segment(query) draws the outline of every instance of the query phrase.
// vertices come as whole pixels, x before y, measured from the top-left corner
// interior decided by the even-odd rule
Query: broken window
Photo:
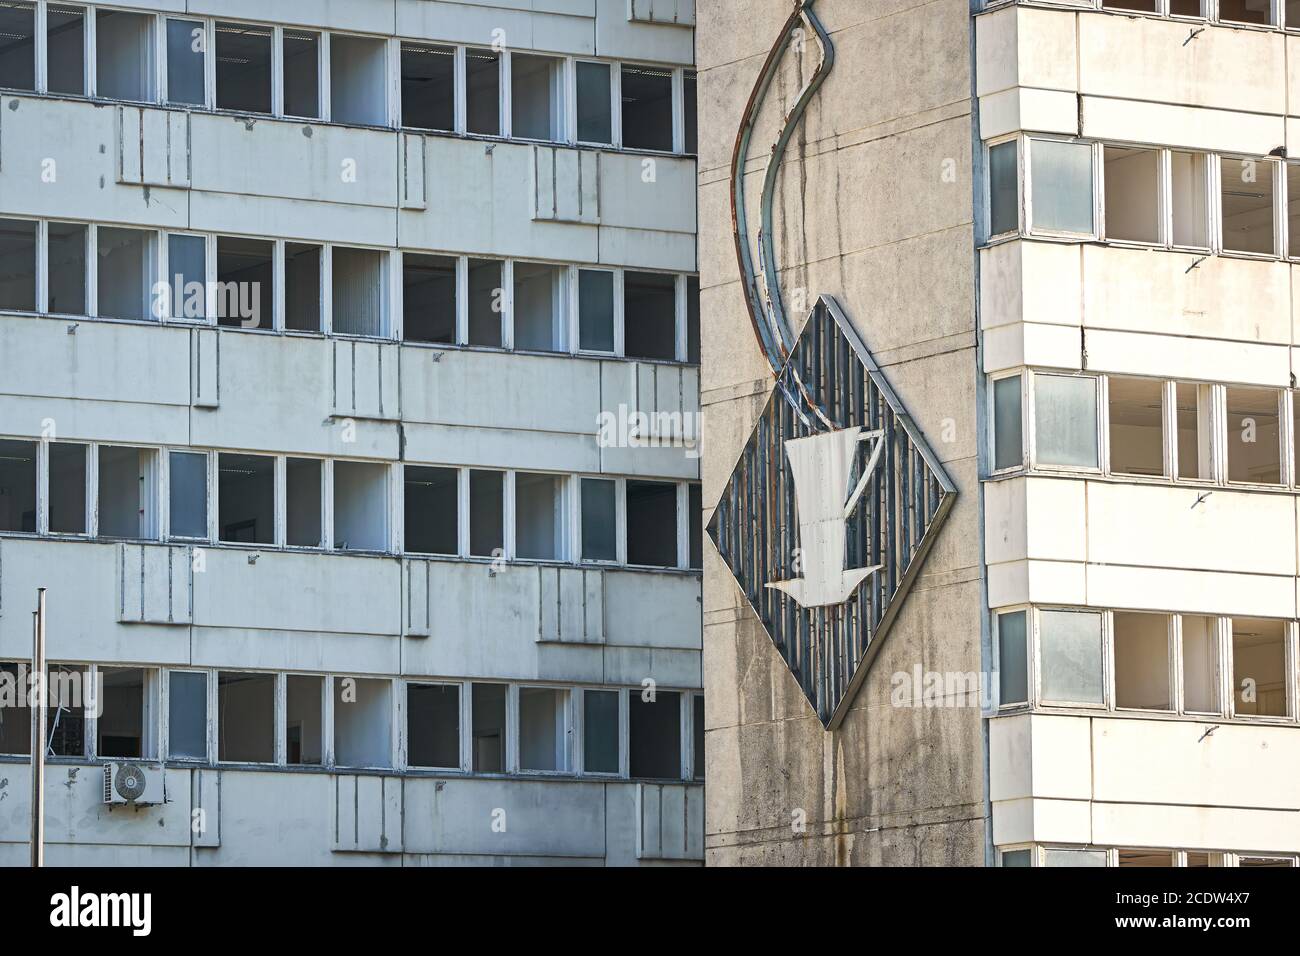
[[[470,134],[500,135],[500,55],[490,50],[467,49],[465,53],[466,87],[466,129]]]
[[[1170,660],[1169,619],[1167,615],[1116,611],[1114,615],[1114,661],[1116,708],[1164,711],[1173,710],[1172,690],[1170,680]]]
[[[583,766],[585,772],[596,773],[617,774],[620,770],[619,751],[619,691],[585,690],[583,694],[583,729],[584,747]]]
[[[636,778],[678,779],[682,776],[681,723],[680,692],[659,690],[629,693],[629,742],[630,776]]]
[[[385,679],[345,677],[335,678],[334,723],[336,765],[346,767],[390,767],[392,760],[392,681]]]
[[[1023,443],[1021,397],[1021,375],[1015,375],[995,380],[993,384],[994,424],[994,471],[1019,467],[1023,465]]]
[[[167,238],[168,274],[171,289],[168,315],[173,318],[201,320],[207,316],[206,240],[202,236],[171,234]]]
[[[334,247],[332,251],[333,331],[340,334],[373,337],[383,336],[385,327],[385,266],[388,258],[382,251],[356,248]]]
[[[503,308],[502,263],[498,260],[470,259],[468,263],[468,336],[470,345],[500,348],[502,344],[502,318]]]
[[[217,240],[217,276],[218,282],[215,305],[219,326],[267,330],[273,327],[274,281],[274,243],[270,240],[220,236]]]
[[[156,99],[154,76],[154,49],[153,28],[155,20],[154,14],[148,14],[106,10],[96,9],[95,31],[96,35],[97,93],[100,97],[139,102],[152,102]]]
[[[58,534],[87,534],[87,459],[88,445],[62,442],[52,442],[48,445],[49,465],[48,489],[49,511],[49,531]]]
[[[274,760],[275,690],[276,675],[255,673],[222,671],[218,673],[218,760],[225,762],[268,763]]]
[[[999,666],[999,705],[1023,704],[1028,702],[1027,627],[1027,611],[1021,610],[997,614],[997,631]]]
[[[1261,388],[1230,387],[1226,388],[1227,403],[1228,481],[1267,484],[1281,484],[1281,460],[1279,394],[1277,390]]]
[[[87,241],[88,227],[83,224],[51,222],[47,225],[48,271],[48,299],[47,308],[50,313],[70,315],[85,315],[87,311]]]
[[[98,246],[98,313],[100,317],[140,320],[152,317],[151,298],[153,279],[153,234],[142,230],[105,227],[97,228]]]
[[[386,464],[337,460],[334,465],[334,545],[337,550],[384,551],[388,549],[388,490],[389,468]]]
[[[472,720],[472,768],[474,772],[493,773],[505,772],[507,744],[506,740],[507,684],[476,683],[471,686]]]
[[[25,91],[34,91],[36,86],[35,67],[35,4],[23,2],[0,2],[0,87]]]
[[[335,122],[359,125],[382,126],[388,124],[387,95],[387,41],[381,38],[333,34],[330,38],[330,75],[331,119]]]
[[[405,253],[402,260],[403,276],[403,337],[404,341],[451,344],[456,342],[457,310],[457,261],[456,257]]]
[[[1186,713],[1217,714],[1222,711],[1219,699],[1220,667],[1218,627],[1216,618],[1184,614],[1181,619],[1183,705]]]
[[[676,285],[675,276],[655,273],[626,272],[624,282],[624,352],[627,357],[645,359],[672,360],[676,359]]]
[[[1093,205],[1093,149],[1092,144],[1054,140],[1032,140],[1031,153],[1032,168],[1031,191],[1032,228],[1037,231],[1092,235],[1094,228]]]
[[[37,529],[37,443],[33,441],[0,440],[0,531],[9,532],[35,533]]]
[[[558,58],[531,54],[514,53],[511,57],[511,81],[512,133],[514,137],[552,141],[564,140],[564,119],[562,105],[564,98],[564,61]]]
[[[1104,704],[1102,615],[1094,612],[1044,610],[1039,614],[1040,681],[1043,699],[1050,702],[1068,704]]]
[[[534,351],[560,351],[563,347],[563,325],[565,317],[565,278],[567,271],[564,267],[535,263],[516,262],[513,271],[514,293],[514,345],[516,349]]]
[[[520,770],[563,772],[569,770],[568,745],[568,692],[564,690],[536,687],[520,687],[519,692],[519,734]]]
[[[701,361],[700,300],[700,280],[698,276],[687,276],[686,281],[686,322],[687,362],[698,365]]]
[[[0,219],[0,309],[31,312],[36,310],[37,232],[37,222],[33,220]]]
[[[617,561],[616,534],[616,483],[613,479],[583,478],[581,482],[581,549],[582,559],[588,561]]]
[[[1219,20],[1224,21],[1261,25],[1268,25],[1272,23],[1271,0],[1219,0]]]
[[[205,58],[206,40],[204,24],[200,21],[170,18],[166,20],[167,58],[167,100],[168,104],[205,106]]]
[[[83,7],[52,5],[47,6],[46,25],[47,88],[50,92],[59,94],[84,95],[86,91],[85,46],[85,27],[86,13]]]
[[[104,537],[127,539],[154,539],[157,535],[154,514],[155,509],[157,452],[151,449],[120,446],[99,446],[98,500],[99,534]]]
[[[670,152],[674,149],[672,71],[664,68],[624,65],[621,72],[622,110],[622,139],[624,148]]]
[[[687,486],[687,498],[689,537],[689,567],[696,570],[702,570],[703,564],[703,532],[702,489],[700,484],[690,482]]]
[[[1202,248],[1209,248],[1209,223],[1208,200],[1209,191],[1207,183],[1208,157],[1204,154],[1176,150],[1171,152],[1171,195],[1173,242],[1175,246]]]
[[[99,667],[98,672],[101,681],[98,719],[96,723],[97,744],[96,755],[101,758],[142,758],[151,756],[151,742],[146,739],[147,729],[151,724],[147,696],[146,671],[141,668],[117,667]]]
[[[503,485],[504,473],[496,471],[472,470],[470,474],[470,555],[488,557],[498,556],[504,547]]]
[[[610,271],[582,269],[578,272],[579,295],[579,350],[613,353],[615,347],[614,338],[614,274]]]
[[[218,109],[268,114],[272,112],[272,28],[242,24],[218,22],[216,26],[216,105]]]
[[[288,765],[319,765],[323,763],[323,724],[322,719],[324,678],[319,676],[290,674],[286,676],[286,689],[285,760]]]
[[[412,553],[453,555],[458,554],[458,470],[451,468],[440,468],[406,465],[404,470],[405,480],[404,506],[405,510],[404,532],[405,550]]]
[[[1232,620],[1232,668],[1234,703],[1234,715],[1242,716],[1286,717],[1288,713],[1286,655],[1286,622],[1279,620],[1235,616]]]
[[[1158,149],[1106,146],[1104,150],[1104,181],[1105,227],[1107,239],[1151,243],[1160,242],[1160,166]]]
[[[994,236],[1017,231],[1019,226],[1018,193],[1017,143],[1013,140],[990,146],[988,151],[990,192],[989,233]]]
[[[1091,468],[1098,468],[1097,403],[1097,381],[1094,377],[1039,374],[1034,377],[1034,395],[1036,454],[1038,464],[1044,465]]]
[[[208,755],[207,740],[207,674],[202,672],[172,671],[168,675],[169,690],[168,697],[169,758],[206,760]]]
[[[169,452],[169,497],[170,533],[172,537],[199,540],[208,539],[207,487],[208,455],[201,453],[179,452]]]
[[[613,142],[612,119],[611,69],[610,64],[580,61],[576,65],[577,117],[577,138],[581,143],[608,144]]]
[[[662,567],[675,567],[677,563],[677,491],[675,483],[629,480],[626,489],[627,507],[627,560],[629,564]]]
[[[1275,255],[1274,194],[1274,163],[1264,160],[1221,157],[1222,242],[1224,251]]]
[[[322,525],[322,494],[323,468],[321,459],[286,458],[286,543],[292,547],[320,548],[323,544]]]
[[[684,152],[688,154],[698,154],[698,116],[697,93],[697,72],[688,70],[683,74],[684,139]]]
[[[31,712],[27,702],[30,688],[28,677],[29,672],[26,666],[8,662],[0,664],[0,696],[7,698],[13,702],[0,707],[0,755],[31,755]]]
[[[435,684],[407,683],[407,714],[408,766],[425,768],[460,769],[460,686],[455,684]]]
[[[1179,383],[1176,388],[1177,465],[1179,478],[1206,479],[1211,478],[1211,390],[1209,386]]]
[[[285,246],[285,328],[292,331],[317,332],[321,331],[321,260],[322,248],[317,245],[288,242]]]
[[[274,458],[270,456],[220,453],[218,459],[218,509],[219,541],[230,543],[275,544],[275,499]]]
[[[410,128],[449,131],[454,129],[455,76],[455,48],[403,42],[401,46],[401,79],[402,111],[401,126]]]
[[[286,116],[316,119],[320,118],[320,33],[285,28],[283,35],[284,112]]]
[[[692,697],[693,757],[693,775],[695,780],[703,780],[705,776],[705,708],[703,695],[697,694]]]
[[[1112,473],[1143,476],[1159,476],[1164,474],[1163,409],[1164,384],[1160,381],[1111,377],[1108,383],[1108,402],[1110,437],[1110,464]]]
[[[560,475],[521,473],[515,474],[516,553],[519,558],[537,560],[562,560],[566,557],[564,515],[565,511],[564,480]]]
[[[86,705],[93,702],[93,692],[90,687],[87,668],[61,665],[47,668],[47,755],[63,757],[87,757],[86,738]]]

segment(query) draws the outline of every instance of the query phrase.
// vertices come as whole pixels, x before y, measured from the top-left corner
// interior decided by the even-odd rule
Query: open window
[[[1182,479],[1206,480],[1212,476],[1211,443],[1211,420],[1212,392],[1210,386],[1185,383],[1178,383],[1175,388],[1177,441],[1177,476]]]
[[[98,316],[108,318],[142,320],[154,317],[151,302],[154,268],[154,234],[144,230],[100,226],[97,230],[98,244]]]
[[[318,245],[289,242],[285,244],[285,328],[291,331],[312,332],[321,332],[321,267],[322,247]]]
[[[166,99],[169,104],[201,106],[205,105],[205,53],[207,43],[205,27],[203,21],[172,18],[167,18],[166,23],[166,66],[167,86]]]
[[[322,515],[323,462],[319,459],[290,457],[286,459],[286,543],[291,547],[319,548],[323,545]]]
[[[514,137],[551,141],[565,140],[565,120],[563,106],[565,95],[565,60],[558,58],[533,54],[513,53],[511,57],[511,81],[512,133]]]
[[[605,63],[578,61],[576,67],[577,136],[579,142],[605,145],[613,143],[613,118],[611,85],[612,77],[612,65]]]
[[[585,773],[616,774],[620,772],[620,742],[619,692],[607,690],[584,690],[583,695],[583,768]]]
[[[1269,25],[1273,23],[1272,5],[1270,0],[1219,0],[1218,13],[1220,21],[1258,25]]]
[[[150,706],[151,676],[145,669],[134,667],[99,667],[98,672],[101,681],[99,711],[96,723],[96,755],[101,758],[141,759],[154,756],[154,743],[151,731],[153,720]]]
[[[999,706],[1026,704],[1029,699],[1029,688],[1027,628],[1028,613],[1025,609],[997,614]]]
[[[52,93],[79,96],[86,94],[85,46],[86,12],[84,7],[51,3],[47,6],[46,27],[47,88]]]
[[[1184,615],[1180,617],[1183,701],[1183,708],[1186,713],[1219,714],[1222,709],[1220,702],[1220,646],[1217,618],[1197,615]]]
[[[1222,247],[1225,252],[1271,255],[1276,254],[1275,237],[1275,171],[1277,164],[1270,160],[1243,158],[1220,157],[1220,173]]]
[[[334,33],[330,38],[330,71],[331,119],[335,122],[358,125],[381,126],[388,124],[387,95],[387,42],[384,38],[347,35]]]
[[[581,483],[581,553],[583,561],[617,561],[616,483],[613,479],[593,478],[582,478]]]
[[[460,684],[407,683],[407,762],[409,766],[423,768],[460,769]]]
[[[1115,146],[1104,146],[1104,173],[1105,239],[1155,244],[1160,242],[1160,222],[1161,216],[1160,151],[1156,149]]]
[[[273,31],[272,27],[223,22],[217,22],[215,38],[216,73],[216,105],[218,109],[267,114],[272,113],[272,49]]]
[[[499,471],[471,470],[470,475],[470,512],[469,519],[470,541],[470,555],[491,558],[504,549],[504,473]]]
[[[666,68],[624,65],[621,71],[622,113],[622,143],[625,148],[671,152],[674,146],[673,125],[673,92],[672,71]]]
[[[100,97],[137,102],[152,102],[156,101],[154,34],[155,15],[96,8],[95,30],[96,37],[97,92]]]
[[[519,745],[520,769],[525,771],[564,772],[570,770],[569,749],[569,694],[567,690],[543,687],[520,687],[519,692]]]
[[[1233,714],[1238,716],[1288,717],[1288,690],[1286,640],[1286,622],[1280,620],[1234,616],[1231,623],[1232,635],[1232,668],[1234,701]]]
[[[1171,186],[1172,238],[1174,246],[1204,249],[1209,247],[1209,216],[1208,155],[1201,153],[1175,150],[1170,153]]]
[[[1022,412],[1022,378],[1019,374],[996,379],[993,383],[993,409],[994,471],[1021,467],[1024,462]]]
[[[155,498],[157,485],[158,452],[152,449],[104,445],[99,447],[98,502],[99,534],[103,537],[123,539],[155,539],[157,535]]]
[[[86,706],[93,701],[93,692],[90,687],[88,670],[84,666],[52,665],[47,669],[47,754],[52,756],[84,758],[88,755],[86,733]]]
[[[206,540],[208,536],[208,455],[201,453],[171,451],[169,455],[169,512],[171,537],[192,540]]]
[[[49,468],[48,484],[49,532],[56,534],[83,535],[87,533],[88,445],[64,442],[51,442],[48,446]]]
[[[677,357],[676,340],[676,281],[674,276],[666,274],[629,272],[624,277],[624,353],[630,358],[674,361]]]
[[[274,241],[237,237],[218,237],[217,242],[217,284],[215,305],[219,326],[263,330],[270,330],[273,326],[274,302]]]
[[[454,130],[456,52],[454,47],[403,42],[401,46],[401,81],[402,109],[401,126],[409,128],[448,131]]]
[[[1076,376],[1039,373],[1034,376],[1035,455],[1037,465],[1098,469],[1097,378],[1090,376]]]
[[[404,537],[405,551],[411,553],[453,555],[458,554],[458,479],[459,473],[456,469],[408,465],[404,465]]]
[[[498,348],[502,346],[502,321],[504,292],[502,276],[503,263],[499,260],[469,259],[468,264],[468,340],[470,345]]]
[[[1110,469],[1115,474],[1142,476],[1160,476],[1164,474],[1164,383],[1156,380],[1112,377],[1108,381],[1108,393]]]
[[[286,28],[283,32],[284,112],[286,116],[319,119],[321,115],[320,76],[321,42],[319,33]]]
[[[167,236],[167,288],[171,289],[166,315],[171,318],[201,321],[207,318],[207,242],[203,236],[172,233]]]
[[[549,474],[534,474],[519,472],[515,477],[516,556],[523,559],[542,560],[562,560],[566,559],[566,521],[565,480],[562,476]]]
[[[1070,705],[1104,705],[1103,638],[1102,615],[1098,612],[1066,610],[1041,610],[1038,615],[1039,633],[1039,677],[1042,701]]]
[[[465,51],[466,95],[466,130],[472,134],[497,136],[501,134],[501,67],[500,56],[496,51],[470,48]]]
[[[204,761],[208,760],[208,676],[206,672],[186,671],[169,671],[168,676],[168,755],[170,759],[188,759]]]
[[[12,700],[11,704],[0,708],[0,755],[31,755],[31,713],[28,701],[29,684],[27,668],[16,663],[5,662],[0,664],[0,692]]]
[[[1031,216],[1030,229],[1036,232],[1082,236],[1092,236],[1095,230],[1093,188],[1093,148],[1092,143],[1042,139],[1032,139],[1030,143],[1031,187],[1030,200]]]
[[[47,226],[47,253],[48,257],[47,280],[48,299],[47,308],[50,313],[81,316],[87,313],[87,263],[88,228],[85,224],[49,222]]]
[[[0,219],[0,309],[6,310],[32,312],[36,311],[37,231],[37,222],[33,220]]]
[[[219,541],[226,543],[275,544],[275,501],[274,458],[270,456],[220,453],[218,459],[218,509]]]
[[[1281,445],[1279,391],[1275,389],[1239,387],[1226,388],[1227,404],[1227,436],[1228,478],[1230,482],[1265,484],[1281,484]]]
[[[402,257],[403,281],[403,337],[404,341],[446,344],[455,344],[457,328],[457,261],[456,257],[431,255],[407,252]]]
[[[472,723],[472,770],[477,773],[501,773],[506,771],[507,737],[507,685],[503,684],[475,682],[471,687]]]
[[[335,762],[337,766],[364,768],[387,768],[392,762],[392,681],[387,679],[348,677],[334,678],[334,722]]]
[[[537,263],[515,262],[513,270],[514,292],[514,347],[519,350],[557,352],[564,348],[564,332],[567,267]]]
[[[340,334],[371,337],[379,337],[385,334],[387,254],[378,250],[338,247],[332,249],[333,331]]]
[[[988,173],[990,194],[989,219],[989,235],[994,236],[1017,232],[1019,228],[1018,160],[1016,139],[991,145],[988,149]]]
[[[1170,619],[1168,615],[1116,611],[1113,616],[1114,642],[1115,707],[1126,709],[1162,711],[1173,711],[1172,687],[1171,682]]]
[[[35,441],[9,440],[0,440],[0,531],[7,532],[33,533],[37,532],[37,458],[38,446]]]
[[[0,50],[0,88],[24,91],[34,91],[36,87],[35,66],[35,3],[25,2],[0,2]]]
[[[288,765],[319,765],[323,763],[323,726],[322,715],[324,699],[324,678],[320,676],[289,674],[286,678],[285,760]]]
[[[633,565],[661,567],[676,567],[677,561],[677,490],[675,484],[666,482],[628,480],[626,484],[627,562]]]
[[[268,763],[274,761],[275,692],[276,678],[275,674],[223,671],[218,673],[218,760],[223,762]]]
[[[1167,850],[1139,849],[1118,849],[1117,854],[1117,867],[1140,867],[1144,868],[1159,867],[1169,868],[1175,866],[1173,851]]]
[[[647,692],[632,691],[629,695],[629,746],[630,774],[632,778],[680,779],[682,775],[681,696],[680,692],[657,690],[647,699]]]
[[[334,546],[338,550],[381,552],[388,550],[388,494],[389,466],[383,463],[336,461],[334,465]]]

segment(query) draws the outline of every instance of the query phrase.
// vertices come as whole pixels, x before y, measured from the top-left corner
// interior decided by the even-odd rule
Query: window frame
[[[1039,134],[1024,134],[1022,149],[1018,154],[1021,172],[1021,194],[1022,230],[1024,234],[1038,238],[1074,242],[1098,241],[1104,213],[1104,204],[1100,200],[1099,180],[1100,176],[1099,167],[1102,162],[1102,141],[1078,136]],[[1033,212],[1033,146],[1034,142],[1050,142],[1086,145],[1091,148],[1091,182],[1092,228],[1089,232],[1046,229],[1036,225]]]
[[[1038,473],[1049,473],[1103,475],[1105,460],[1102,431],[1103,416],[1108,413],[1103,403],[1105,373],[1091,371],[1056,369],[1040,369],[1031,367],[1026,370],[1029,377],[1028,398],[1022,419],[1026,432],[1028,470]],[[1098,466],[1066,465],[1044,463],[1039,460],[1036,411],[1038,378],[1041,376],[1068,378],[1091,378],[1094,382],[1094,428]]]

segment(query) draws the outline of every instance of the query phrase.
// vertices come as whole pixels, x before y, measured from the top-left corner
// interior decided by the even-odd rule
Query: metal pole
[[[45,622],[46,588],[38,588],[38,607],[34,614],[32,677],[31,687],[39,688],[38,696],[30,701],[32,714],[32,738],[31,742],[32,782],[31,807],[32,812],[31,833],[31,867],[44,867],[44,823],[43,804],[44,790],[48,684],[46,678],[45,647]]]

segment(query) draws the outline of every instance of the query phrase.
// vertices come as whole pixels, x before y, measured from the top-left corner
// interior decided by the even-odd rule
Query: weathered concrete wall
[[[971,165],[970,10],[961,0],[916,4],[823,0],[816,7],[836,46],[837,62],[790,147],[779,185],[775,238],[789,311],[797,323],[818,294],[835,294],[958,487],[957,504],[847,718],[836,732],[825,732],[711,544],[706,544],[704,678],[708,698],[706,860],[712,864],[980,864],[984,861],[985,815],[981,728],[978,708],[890,706],[891,676],[900,671],[979,672],[981,617]],[[773,385],[746,315],[731,238],[728,165],[742,111],[766,53],[791,9],[790,0],[700,0],[697,57],[701,81],[700,242],[703,330],[702,404],[705,409],[704,503],[710,513]],[[780,119],[819,60],[810,31],[802,54],[789,52],[754,137],[747,169],[756,203],[764,162]]]

